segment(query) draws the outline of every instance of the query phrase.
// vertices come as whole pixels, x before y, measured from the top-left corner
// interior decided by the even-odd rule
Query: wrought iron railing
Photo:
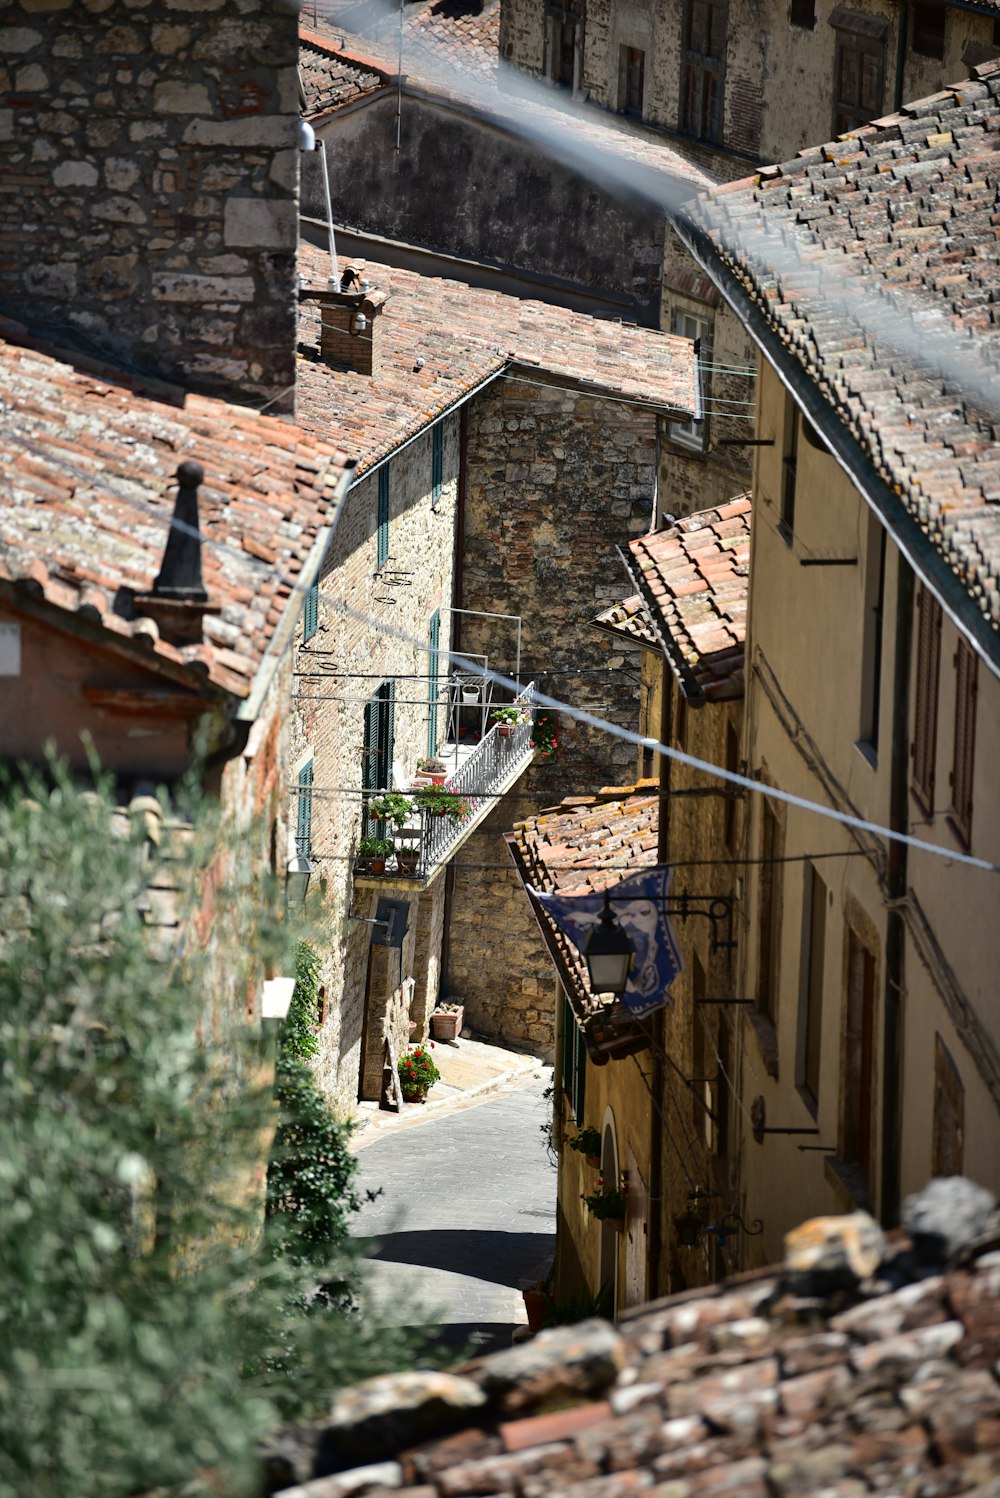
[[[531,705],[535,683],[530,683],[509,705],[524,707],[525,721],[514,725],[494,724],[472,752],[447,779],[445,788],[461,797],[470,810],[460,819],[418,811],[411,823],[397,833],[397,843],[418,853],[417,868],[405,870],[407,877],[427,878],[449,855],[452,849],[467,833],[470,822],[488,807],[497,791],[531,755],[532,719]],[[396,874],[405,871],[397,864]]]

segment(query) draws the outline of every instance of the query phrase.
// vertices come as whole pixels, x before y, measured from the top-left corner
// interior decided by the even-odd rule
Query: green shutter
[[[311,858],[311,837],[313,785],[313,763],[311,759],[298,773],[298,795],[296,833],[296,851],[298,857]]]
[[[318,615],[319,589],[318,582],[313,584],[307,592],[303,610],[303,642],[307,641],[315,635],[318,629]]]
[[[387,462],[378,471],[377,551],[377,564],[380,568],[389,560],[389,466]]]
[[[432,429],[432,508],[436,510],[441,502],[443,486],[443,422],[438,422]]]
[[[440,645],[440,610],[435,610],[431,617],[429,630],[428,675],[428,721],[427,748],[428,756],[432,757],[437,754],[438,738],[439,649]]]

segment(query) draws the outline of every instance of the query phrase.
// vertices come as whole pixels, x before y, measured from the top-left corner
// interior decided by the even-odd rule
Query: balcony
[[[418,890],[431,883],[462,845],[482,823],[499,798],[514,785],[533,759],[531,708],[534,684],[529,684],[510,705],[524,709],[525,721],[515,725],[494,724],[472,748],[459,741],[449,741],[439,756],[455,765],[446,776],[443,788],[460,796],[470,810],[460,819],[416,810],[408,823],[394,834],[397,850],[415,857],[414,867],[401,867],[399,858],[388,858],[385,873],[373,873],[361,859],[355,866],[354,885],[364,888],[396,888]],[[417,794],[421,783],[416,779],[404,794]]]

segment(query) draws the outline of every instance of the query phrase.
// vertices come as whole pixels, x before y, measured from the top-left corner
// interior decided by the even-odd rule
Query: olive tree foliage
[[[171,883],[181,904],[196,902],[205,867],[220,868],[217,826],[182,837],[164,820],[156,843],[147,822],[116,815],[108,789],[81,793],[57,767],[47,776],[0,786],[0,1494],[4,1498],[116,1498],[143,1492],[236,1495],[258,1491],[253,1453],[258,1436],[283,1419],[315,1412],[338,1385],[408,1360],[400,1335],[374,1325],[357,1288],[347,1300],[361,1308],[348,1316],[314,1295],[314,1280],[261,1239],[263,1150],[276,1117],[258,1036],[245,1024],[220,1025],[218,1015],[278,947],[272,892],[239,872],[254,863],[231,849],[220,865],[235,881],[217,889],[211,938],[178,940],[151,942],[146,916]],[[328,1276],[353,1285],[352,1265],[338,1262]]]

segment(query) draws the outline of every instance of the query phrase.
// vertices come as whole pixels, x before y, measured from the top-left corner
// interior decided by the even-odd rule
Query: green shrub
[[[141,820],[119,837],[109,791],[82,795],[60,771],[0,789],[0,1074],[3,1078],[3,1144],[0,1165],[0,1496],[12,1498],[122,1498],[142,1492],[241,1495],[260,1491],[254,1449],[258,1435],[281,1420],[316,1412],[342,1383],[408,1360],[400,1333],[383,1331],[364,1313],[346,1316],[316,1305],[314,1273],[304,1274],[261,1242],[260,1174],[262,1129],[273,1117],[273,1103],[254,1089],[260,1070],[259,1040],[240,1017],[247,981],[275,954],[270,891],[246,877],[245,845],[225,861],[245,885],[219,891],[207,953],[191,937],[154,955],[144,917],[151,887],[176,883],[181,905],[200,889],[200,871],[219,849],[218,832],[151,840]],[[340,1263],[327,1276],[350,1286],[353,1270]]]

